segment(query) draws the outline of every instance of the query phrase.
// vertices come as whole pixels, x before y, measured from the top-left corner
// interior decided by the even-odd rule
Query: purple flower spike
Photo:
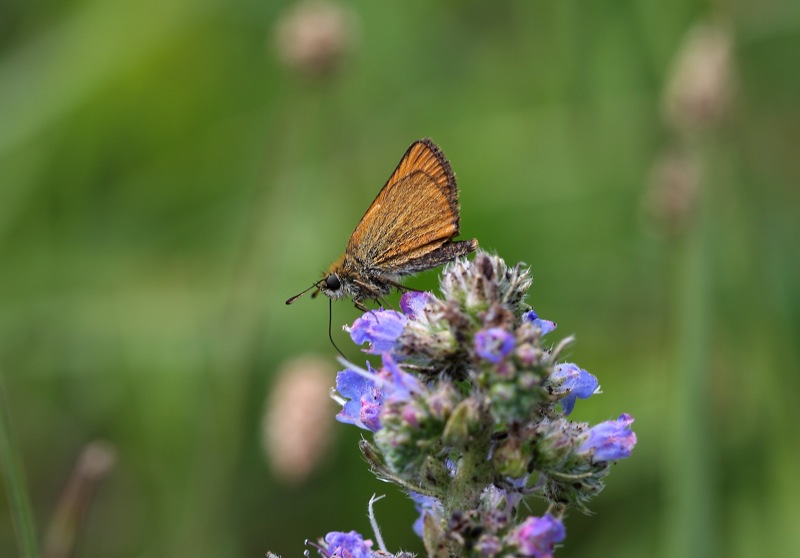
[[[514,348],[515,339],[513,335],[502,328],[494,327],[477,332],[474,340],[475,350],[478,356],[495,364],[500,363]]]
[[[336,389],[341,396],[350,400],[343,404],[342,410],[337,414],[336,419],[341,422],[355,425],[361,428],[375,432],[381,428],[380,417],[384,396],[373,381],[350,369],[347,369],[337,374],[336,383]]]
[[[512,532],[509,537],[513,543],[519,547],[520,555],[537,558],[552,558],[555,543],[563,541],[565,537],[565,529],[561,521],[548,513],[541,518],[530,516]]]
[[[577,398],[586,399],[598,392],[599,384],[597,378],[593,375],[585,370],[581,369],[576,365],[571,363],[566,363],[556,366],[555,370],[551,377],[552,380],[558,380],[564,377],[564,381],[555,389],[554,393],[567,393],[561,400],[561,405],[565,416],[570,414],[574,408]]]
[[[634,420],[630,414],[623,414],[616,420],[606,421],[595,426],[588,431],[588,437],[578,449],[578,453],[585,453],[592,452],[591,462],[612,461],[629,457],[637,441],[635,433],[629,428]]]
[[[546,335],[556,329],[556,323],[552,321],[539,318],[536,312],[532,310],[524,313],[523,316],[523,320],[531,323],[537,327],[541,330],[542,335]]]
[[[400,308],[405,316],[415,319],[422,315],[425,306],[433,296],[427,292],[411,291],[402,294],[400,301]]]
[[[368,342],[370,346],[363,351],[370,354],[380,354],[392,351],[398,338],[402,333],[408,318],[397,311],[376,310],[367,312],[353,322],[352,326],[346,328],[354,342],[358,345]]]
[[[371,549],[373,542],[370,540],[364,540],[362,536],[354,530],[348,533],[342,532],[330,532],[325,537],[325,542],[328,546],[324,549],[326,558],[369,558],[374,555]]]

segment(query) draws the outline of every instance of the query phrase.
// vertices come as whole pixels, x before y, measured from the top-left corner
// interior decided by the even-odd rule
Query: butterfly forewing
[[[458,233],[457,224],[457,217],[451,210],[447,200],[438,188],[431,184],[420,187],[417,183],[430,182],[429,176],[419,173],[415,173],[403,179],[394,190],[394,194],[400,194],[401,186],[413,190],[415,194],[397,202],[404,205],[404,213],[395,219],[388,220],[383,224],[381,233],[386,235],[386,242],[380,242],[381,249],[374,252],[374,264],[390,273],[404,266],[406,262],[429,253],[448,241]]]
[[[369,268],[378,268],[388,273],[396,273],[410,262],[433,252],[459,233],[458,193],[454,175],[447,161],[435,145],[429,140],[422,140],[412,144],[383,188],[370,206],[351,237],[346,252]],[[368,247],[362,242],[363,238],[371,238]]]

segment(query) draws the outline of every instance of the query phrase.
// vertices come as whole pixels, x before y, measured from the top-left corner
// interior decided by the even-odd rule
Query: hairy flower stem
[[[446,499],[443,503],[447,514],[451,515],[455,512],[463,512],[477,507],[482,489],[491,482],[492,474],[491,464],[487,459],[486,452],[481,450],[489,446],[489,436],[484,432],[472,439],[469,447],[465,448],[464,454],[448,489]]]

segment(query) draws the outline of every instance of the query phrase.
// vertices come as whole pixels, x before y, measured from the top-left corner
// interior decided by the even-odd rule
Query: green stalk
[[[695,222],[688,229],[677,250],[675,261],[677,272],[673,299],[676,303],[673,321],[677,328],[676,352],[674,381],[675,393],[669,409],[670,418],[666,479],[666,556],[677,558],[699,558],[713,555],[712,533],[713,497],[710,461],[713,444],[709,430],[711,398],[710,391],[710,366],[709,349],[713,292],[711,231],[712,225],[709,213],[713,205],[710,201],[710,186],[707,174],[708,150],[697,143],[691,148],[701,174]]]

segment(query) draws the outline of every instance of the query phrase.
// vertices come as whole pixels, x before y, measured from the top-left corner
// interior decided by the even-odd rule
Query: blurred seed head
[[[323,77],[337,70],[348,53],[354,48],[357,37],[357,18],[355,13],[345,5],[329,0],[304,0],[289,7],[279,18],[275,27],[274,37],[279,58],[289,68],[299,73],[313,77]]]
[[[116,461],[116,449],[110,444],[103,441],[95,441],[84,446],[72,471],[66,486],[60,497],[52,519],[46,530],[42,554],[43,558],[67,558],[75,555],[76,546],[83,526],[86,514],[93,500],[94,495],[101,482],[112,470]]]
[[[330,445],[335,405],[329,396],[336,372],[332,364],[316,356],[306,356],[285,362],[280,368],[268,399],[262,422],[262,444],[267,458],[276,476],[287,482],[299,483],[305,480],[321,461]]]
[[[702,24],[691,28],[674,60],[665,92],[664,105],[664,112],[667,123],[679,131],[692,132],[700,131],[715,127],[719,124],[730,107],[734,94],[734,82],[732,60],[733,39],[727,28],[721,25]]]
[[[699,190],[700,174],[697,163],[687,149],[670,148],[663,151],[655,161],[651,170],[644,201],[644,212],[648,220],[664,233],[670,235],[680,234],[689,225],[695,212]]]

